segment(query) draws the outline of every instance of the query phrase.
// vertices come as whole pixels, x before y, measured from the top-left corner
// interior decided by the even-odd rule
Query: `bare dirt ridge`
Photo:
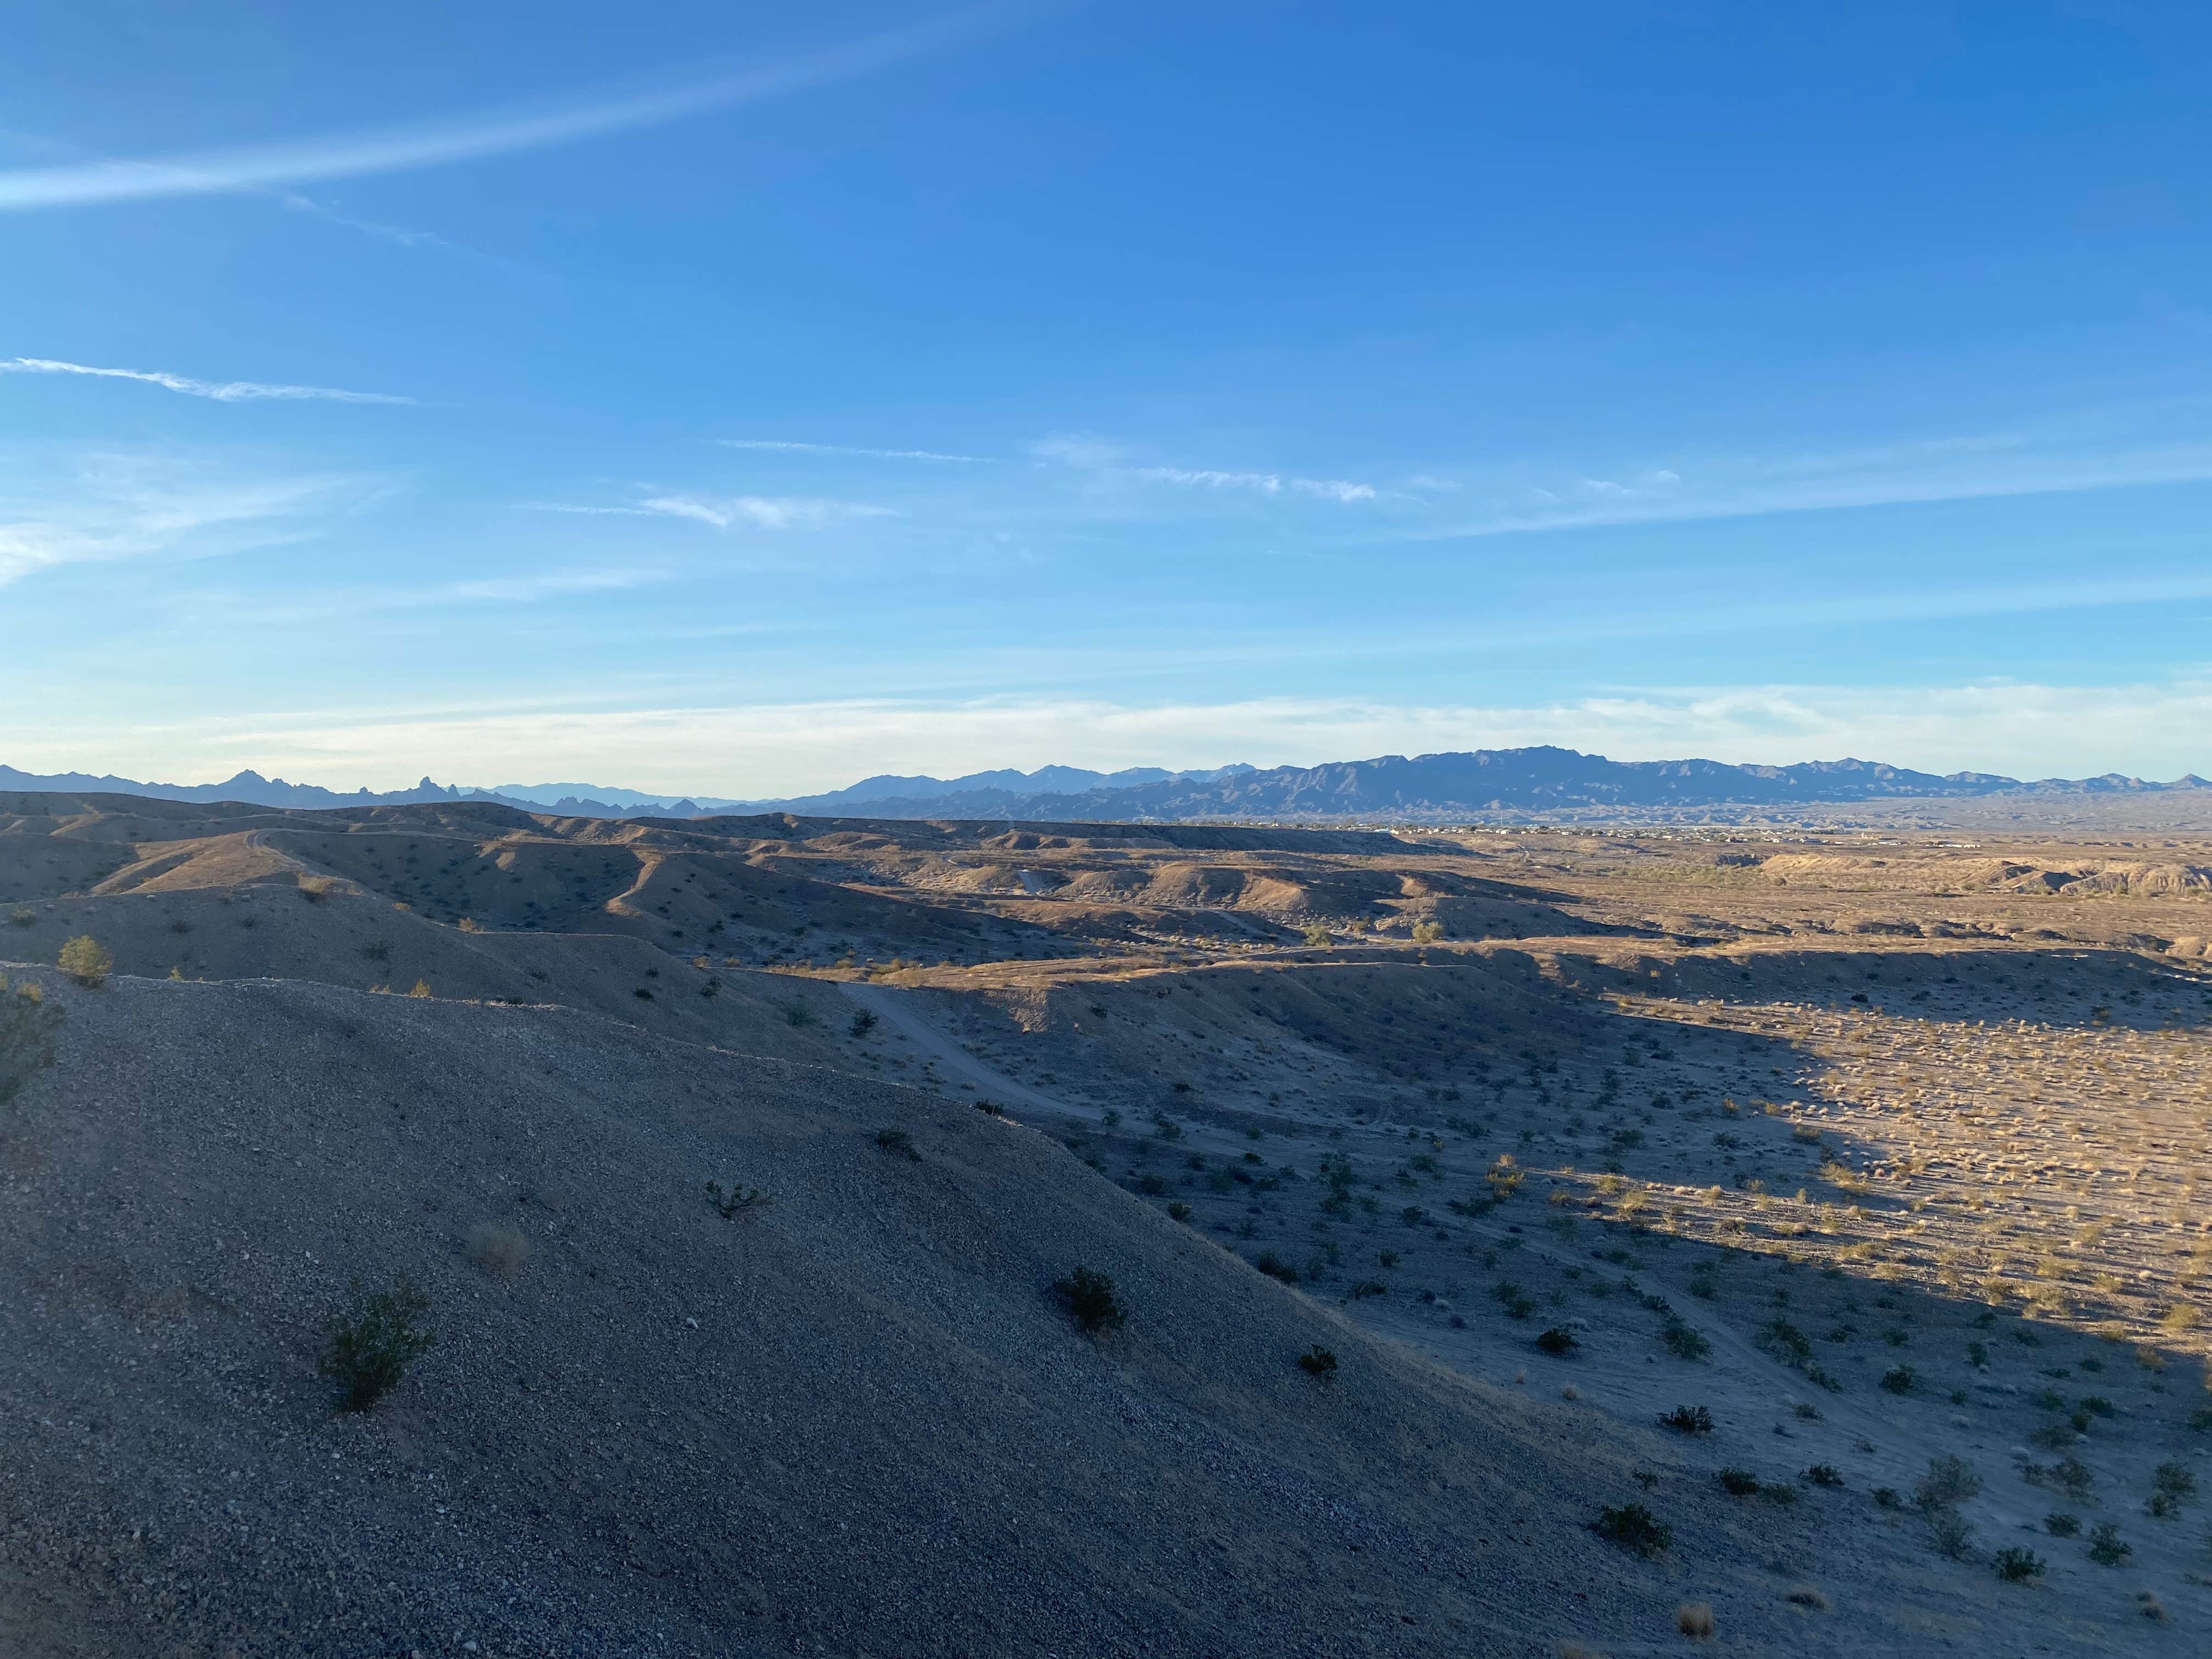
[[[2034,836],[1736,828],[1423,834],[942,821],[573,819],[452,802],[310,813],[106,797],[0,796],[0,957],[61,1017],[59,1062],[0,1089],[0,1399],[21,1453],[0,1466],[0,1650],[28,1653],[757,1652],[1673,1652],[1679,1601],[1712,1602],[1719,1651],[2196,1653],[2212,1625],[2205,1172],[2212,1153],[2212,838],[2160,830]],[[375,1412],[337,1417],[314,1360],[348,1279],[422,1283],[440,1343]],[[1094,1340],[1073,1330],[1048,1285],[1080,1259],[1121,1283],[1130,1322]],[[1674,1531],[1648,1563],[1588,1530],[1602,1510],[1635,1503]],[[88,989],[52,970],[64,940],[89,933],[114,954],[117,975]],[[1975,1487],[1917,1508],[1931,1459],[1957,1455]],[[772,1197],[725,1218],[705,1184]],[[1657,1417],[1703,1406],[1710,1433],[1669,1434]],[[1294,1364],[1316,1342],[1340,1358],[1328,1383]],[[2027,1583],[1998,1576],[2003,1550],[2036,1556]]]

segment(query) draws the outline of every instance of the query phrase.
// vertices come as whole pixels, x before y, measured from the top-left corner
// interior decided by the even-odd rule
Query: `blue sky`
[[[1786,761],[1850,753],[1944,769],[2212,775],[2212,290],[2206,183],[2212,16],[2181,4],[1309,4],[177,7],[76,3],[21,7],[0,86],[0,627],[9,696],[0,762],[201,781],[246,767],[336,787],[560,779],[748,797],[982,766],[1274,763],[1551,740],[1618,756]]]

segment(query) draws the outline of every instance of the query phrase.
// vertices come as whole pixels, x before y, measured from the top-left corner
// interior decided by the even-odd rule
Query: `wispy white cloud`
[[[368,495],[376,486],[367,478],[325,474],[282,477],[242,476],[216,466],[129,454],[106,454],[37,466],[35,475],[0,483],[0,586],[69,564],[166,556],[199,558],[296,539],[309,532],[309,519]]]
[[[725,530],[741,525],[776,531],[823,527],[840,521],[896,515],[893,509],[875,505],[818,498],[745,495],[725,497],[664,492],[629,505],[603,505],[526,501],[517,504],[521,509],[577,514],[636,517],[671,517],[692,520]]]
[[[1018,21],[1033,8],[997,3],[981,6],[827,50],[677,87],[475,115],[448,121],[325,138],[146,160],[112,160],[0,173],[0,210],[17,210],[293,185],[477,160],[667,123],[852,79]]]
[[[1324,480],[1295,477],[1289,481],[1291,489],[1327,499],[1347,503],[1376,500],[1378,493],[1372,485],[1341,480]]]
[[[1127,449],[1115,442],[1086,434],[1062,434],[1036,441],[1029,448],[1039,459],[1097,473],[1181,487],[1213,490],[1250,491],[1273,496],[1290,491],[1342,503],[1374,501],[1380,494],[1372,485],[1347,480],[1304,477],[1269,471],[1198,469],[1161,465],[1129,465]]]
[[[62,374],[126,380],[156,386],[178,393],[227,403],[264,400],[334,402],[376,404],[413,404],[416,399],[404,396],[307,386],[241,381],[215,382],[161,372],[90,366],[41,358],[17,357],[0,360],[0,374]]]
[[[744,450],[798,453],[817,455],[933,462],[990,464],[994,458],[921,450],[885,449],[830,445],[793,441],[721,439],[711,441],[725,447]]]
[[[1280,493],[1284,481],[1278,474],[1188,469],[1164,466],[1121,469],[1130,476],[1147,481],[1201,488],[1251,489],[1268,494]]]

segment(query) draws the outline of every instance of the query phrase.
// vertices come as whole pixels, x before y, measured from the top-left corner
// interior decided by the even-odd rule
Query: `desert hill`
[[[2199,1491],[2212,1488],[2203,1188],[2212,1101],[2212,836],[1842,834],[1821,830],[1463,832],[756,813],[606,819],[453,799],[311,811],[68,792],[0,794],[0,1407],[37,1431],[0,1471],[0,1652],[1504,1652],[1676,1650],[1678,1605],[1711,1603],[1721,1651],[2194,1653],[2212,1613]],[[313,1362],[349,1280],[422,1284],[440,1344],[367,1416],[337,1415]],[[1081,1337],[1048,1288],[1081,1258],[1127,1291],[1127,1329]],[[1587,1530],[1630,1503],[1674,1532],[1650,1561]],[[69,941],[89,935],[115,958],[98,988],[55,970]],[[25,1033],[59,1010],[59,1063],[40,1070]],[[1334,1383],[1294,1363],[1317,1341],[1340,1358]],[[773,1195],[725,1218],[706,1185]]]
[[[7,1109],[0,1400],[10,1423],[1,1641],[10,1653],[1522,1653],[1560,1633],[1608,1637],[1665,1623],[1685,1571],[1626,1557],[1587,1530],[1600,1508],[1638,1495],[1630,1465],[1668,1459],[1649,1434],[1600,1435],[1382,1344],[1103,1181],[1036,1131],[912,1091],[654,1036],[566,1010],[385,998],[298,983],[173,984],[120,978],[89,992],[37,977],[62,1019],[59,1060]],[[319,1324],[356,1276],[380,1285],[404,1273],[426,1291],[437,1345],[383,1410],[338,1416],[315,1369]],[[1753,1606],[1759,1533],[1722,1499],[1687,1489],[1668,1509],[1689,1583]],[[1070,1326],[1048,1287],[1079,1263],[1110,1272],[1128,1309],[1127,1328],[1089,1338]],[[769,1200],[732,1219],[708,1200],[709,1180],[759,1189]],[[1316,1382],[1294,1363],[1318,1342],[1340,1356],[1334,1382]],[[1788,1610],[1778,1601],[1738,1621],[1783,1639]]]

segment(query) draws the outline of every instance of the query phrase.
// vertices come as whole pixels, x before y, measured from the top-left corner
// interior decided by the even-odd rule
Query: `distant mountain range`
[[[1736,766],[1703,759],[1625,763],[1549,746],[1401,757],[1264,769],[1242,764],[1185,773],[1140,767],[1111,774],[1066,767],[982,772],[950,780],[884,774],[830,793],[775,800],[676,798],[586,784],[501,785],[489,789],[440,786],[426,777],[411,790],[346,793],[242,772],[222,784],[176,786],[81,774],[32,775],[0,764],[0,789],[108,793],[197,801],[228,800],[306,809],[469,800],[569,816],[690,817],[776,811],[805,816],[1078,821],[1179,821],[1204,819],[1442,821],[1496,812],[1592,811],[1729,805],[1780,808],[1902,799],[2212,791],[2212,783],[2192,774],[2165,784],[2112,774],[2087,779],[2027,781],[1970,771],[1942,775],[1852,759],[1774,766]]]

